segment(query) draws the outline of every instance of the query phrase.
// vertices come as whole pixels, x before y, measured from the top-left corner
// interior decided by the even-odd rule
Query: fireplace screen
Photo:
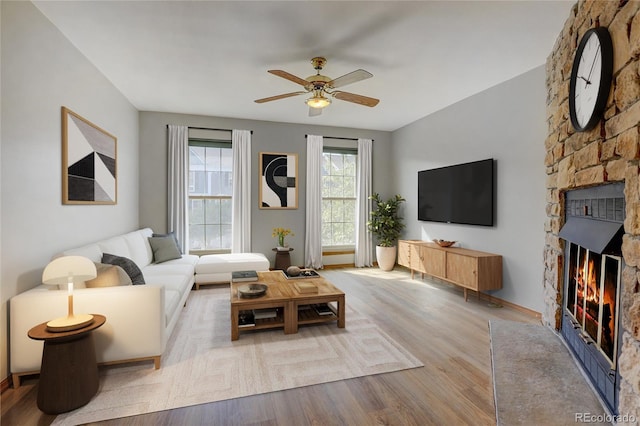
[[[566,309],[572,317],[573,328],[580,329],[582,338],[589,344],[595,344],[601,353],[606,357],[614,368],[617,346],[617,310],[619,302],[618,290],[620,281],[621,267],[621,257],[596,253],[572,243],[569,248],[568,277],[568,282],[566,298]]]

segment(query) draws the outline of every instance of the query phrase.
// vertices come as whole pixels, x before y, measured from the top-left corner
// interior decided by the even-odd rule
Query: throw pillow
[[[137,265],[132,260],[125,257],[118,256],[107,253],[104,253],[102,257],[102,263],[105,263],[120,266],[127,274],[130,278],[133,285],[138,285],[145,284],[144,277],[141,271]]]
[[[90,288],[117,286],[131,285],[132,281],[125,271],[119,266],[110,264],[96,263],[96,267],[97,275],[95,279],[85,281],[85,287]]]
[[[181,255],[183,254],[181,247],[174,232],[170,232],[166,234],[153,233],[152,236],[153,237],[172,237],[178,250]]]
[[[169,260],[181,258],[181,255],[175,242],[174,238],[168,236],[166,237],[149,237],[148,239],[153,253],[154,263],[160,263],[165,262]]]

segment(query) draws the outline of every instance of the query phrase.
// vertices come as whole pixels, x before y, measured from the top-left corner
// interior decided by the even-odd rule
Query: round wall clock
[[[586,131],[592,129],[601,119],[605,108],[611,85],[613,69],[613,49],[611,37],[606,27],[597,27],[587,31],[582,38],[578,46],[574,60],[570,79],[569,106],[571,123],[577,131]]]

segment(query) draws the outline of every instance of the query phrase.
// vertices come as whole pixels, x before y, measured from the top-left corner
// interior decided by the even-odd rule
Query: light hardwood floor
[[[325,277],[346,293],[346,303],[369,318],[424,363],[424,367],[218,402],[103,422],[99,425],[427,425],[495,425],[488,325],[490,319],[502,319],[532,323],[539,322],[536,318],[507,307],[497,307],[472,295],[465,303],[461,289],[438,281],[411,279],[408,271],[402,268],[389,272],[366,268],[326,270],[321,272]],[[37,378],[28,378],[20,388],[6,390],[1,397],[1,425],[50,425],[56,417],[41,413],[36,406]]]

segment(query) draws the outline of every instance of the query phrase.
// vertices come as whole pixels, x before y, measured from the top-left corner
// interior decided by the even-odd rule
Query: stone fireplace
[[[587,363],[599,366],[604,387],[617,393],[612,399],[613,413],[640,419],[640,80],[640,1],[608,1],[580,0],[574,7],[548,58],[546,70],[548,135],[545,144],[545,158],[547,194],[543,280],[545,305],[543,320],[547,325],[562,332],[566,341],[575,353],[584,355]],[[591,131],[577,133],[573,130],[569,117],[568,97],[570,72],[578,42],[587,30],[599,26],[607,27],[612,37],[614,53],[614,70],[611,90],[603,120]],[[599,253],[583,241],[572,241],[566,234],[571,219],[564,213],[572,209],[574,191],[614,184],[620,184],[623,195],[619,248],[606,247]],[[605,263],[618,263],[620,284],[615,301],[609,300],[609,308],[601,306],[601,299],[605,297],[602,276],[603,272],[603,258]],[[591,204],[587,209],[578,205],[578,216],[594,212]],[[607,331],[602,324],[608,315],[616,317],[612,323],[610,319]],[[606,340],[613,323],[615,330],[613,337],[618,342]],[[585,287],[584,281],[592,280],[591,291]],[[571,329],[577,331],[573,336],[565,335]],[[580,350],[577,340],[584,341],[584,347]],[[597,388],[598,376],[592,381]]]
[[[621,276],[624,265],[622,254],[623,223],[625,214],[624,184],[611,184],[566,192],[565,198],[565,224],[559,234],[565,244],[561,334],[610,411],[617,413],[619,388],[618,359],[621,332],[619,303]]]

